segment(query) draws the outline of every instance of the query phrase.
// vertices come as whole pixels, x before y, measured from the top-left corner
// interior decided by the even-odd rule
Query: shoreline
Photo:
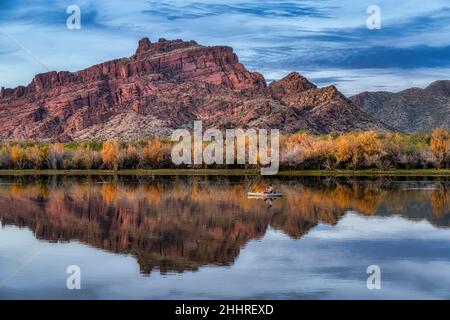
[[[62,175],[73,176],[112,176],[116,175],[123,176],[219,176],[258,176],[270,178],[270,177],[289,176],[332,176],[336,177],[343,176],[368,176],[420,176],[424,177],[431,176],[437,176],[450,177],[450,169],[404,169],[382,170],[284,170],[273,176],[261,176],[259,169],[155,169],[151,170],[143,169],[119,170],[116,171],[112,170],[47,170],[27,169],[21,170],[15,169],[9,170],[1,169],[0,176],[30,176],[34,175],[41,176],[58,176]]]

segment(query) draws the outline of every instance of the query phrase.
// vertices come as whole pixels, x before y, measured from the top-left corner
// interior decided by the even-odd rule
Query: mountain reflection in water
[[[285,197],[274,201],[272,207],[268,208],[265,202],[247,198],[246,194],[252,183],[251,178],[198,177],[80,177],[51,176],[47,177],[0,177],[0,220],[2,224],[29,228],[36,238],[52,242],[63,242],[74,240],[115,253],[131,254],[136,257],[142,273],[149,274],[156,268],[160,273],[194,271],[205,265],[229,266],[234,263],[243,247],[251,240],[262,238],[269,228],[280,231],[292,238],[299,239],[320,223],[335,225],[349,211],[366,216],[388,216],[397,215],[410,220],[426,220],[436,227],[450,227],[450,180],[445,178],[379,179],[305,177],[271,179],[270,181]]]

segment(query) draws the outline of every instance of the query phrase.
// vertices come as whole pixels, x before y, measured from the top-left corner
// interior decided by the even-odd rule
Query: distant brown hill
[[[434,128],[439,127],[450,127],[450,81],[436,81],[424,89],[416,88],[411,88],[397,93],[385,92],[365,92],[354,96],[350,98],[361,110],[398,130],[409,133],[418,132],[428,132]]]
[[[66,140],[107,139],[114,138],[128,140],[145,138],[153,135],[166,136],[175,128],[192,126],[194,120],[202,120],[205,127],[226,128],[277,128],[287,133],[305,130],[320,134],[334,132],[338,133],[354,130],[385,130],[385,126],[358,109],[333,86],[320,89],[297,73],[293,73],[281,80],[267,86],[264,77],[258,73],[249,71],[240,63],[230,47],[219,46],[209,47],[200,45],[193,41],[187,42],[180,40],[169,41],[161,38],[156,44],[145,38],[140,41],[136,52],[132,57],[109,61],[77,72],[51,72],[36,75],[29,85],[0,91],[0,138],[13,139]]]

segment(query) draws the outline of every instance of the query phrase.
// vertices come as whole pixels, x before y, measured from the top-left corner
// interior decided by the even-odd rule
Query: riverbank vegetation
[[[294,135],[281,137],[280,146],[280,170],[365,170],[376,169],[381,170],[404,169],[450,169],[450,131],[446,129],[435,129],[432,133],[408,135],[399,133],[377,133],[372,131],[335,135],[317,136],[302,132]],[[171,160],[172,141],[159,139],[129,142],[113,141],[97,142],[93,141],[60,143],[47,143],[2,141],[0,147],[0,169],[15,170],[128,170],[151,169],[251,169],[257,167],[250,165],[221,165],[175,166]]]

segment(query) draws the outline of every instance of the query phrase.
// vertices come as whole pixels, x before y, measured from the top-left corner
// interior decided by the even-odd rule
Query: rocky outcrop
[[[261,74],[249,71],[242,65],[230,47],[220,46],[209,47],[200,45],[194,41],[168,40],[162,39],[152,44],[148,38],[141,39],[135,54],[129,58],[118,59],[99,64],[77,72],[50,72],[36,75],[29,85],[0,91],[0,139],[72,140],[117,138],[125,140],[140,139],[155,135],[167,135],[175,128],[192,126],[194,120],[202,120],[206,127],[213,127],[221,129],[238,127],[277,128],[286,133],[307,130],[316,133],[341,132],[350,130],[385,129],[384,125],[372,119],[356,108],[334,86],[320,89],[296,72],[268,86]]]
[[[436,81],[424,89],[416,88],[411,88],[397,93],[387,92],[365,92],[351,97],[351,99],[356,106],[373,117],[391,126],[397,130],[408,133],[421,132],[428,132],[434,128],[441,127],[450,127],[450,81]]]
[[[318,88],[301,75],[295,72],[290,74],[281,80],[271,83],[269,87],[272,97],[295,111],[297,121],[288,122],[288,126],[293,125],[292,129],[287,131],[293,132],[299,130],[306,130],[316,134],[330,133],[339,133],[351,131],[372,130],[388,130],[385,125],[373,119],[358,109],[341,93],[333,86]]]

